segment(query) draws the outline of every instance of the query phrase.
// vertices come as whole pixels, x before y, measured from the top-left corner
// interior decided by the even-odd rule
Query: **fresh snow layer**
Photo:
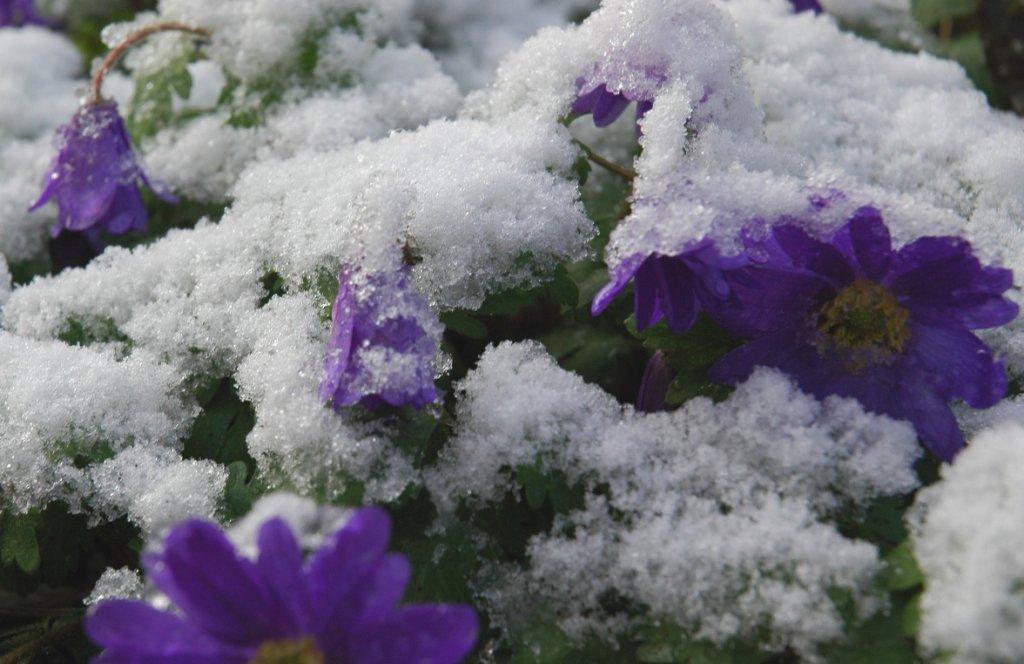
[[[910,517],[915,555],[925,577],[925,590],[921,600],[920,642],[931,654],[946,653],[942,660],[959,663],[1018,662],[1024,659],[1024,587],[1024,534],[1020,525],[1024,522],[1024,428],[1019,424],[1004,424],[977,435],[951,466],[944,466],[940,482],[920,492]]]
[[[847,588],[868,614],[877,607],[869,591],[880,564],[873,546],[843,538],[828,518],[842,507],[864,506],[876,497],[910,492],[918,485],[913,466],[921,452],[910,426],[864,412],[855,401],[831,398],[820,404],[778,373],[762,369],[720,405],[698,398],[669,414],[640,414],[558,366],[538,343],[505,343],[484,353],[477,368],[458,386],[457,432],[428,483],[435,501],[449,513],[461,502],[497,501],[514,488],[515,468],[539,464],[542,473],[560,472],[586,489],[586,508],[558,518],[551,534],[534,538],[529,548],[530,568],[512,575],[505,590],[489,593],[495,612],[513,625],[524,604],[542,602],[555,610],[559,626],[573,636],[620,632],[629,624],[626,616],[608,612],[600,600],[611,590],[683,625],[693,625],[695,635],[722,644],[735,637],[752,637],[759,625],[771,630],[771,646],[813,654],[815,644],[841,636],[844,626],[828,595],[829,589]]]

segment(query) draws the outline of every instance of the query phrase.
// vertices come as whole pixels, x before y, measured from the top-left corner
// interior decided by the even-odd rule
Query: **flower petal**
[[[476,641],[479,626],[475,611],[468,606],[420,605],[406,608],[389,616],[386,620],[365,631],[351,654],[352,660],[331,660],[340,664],[350,661],[359,664],[394,664],[408,662],[420,664],[455,664],[463,659],[472,649]]]
[[[865,276],[875,281],[880,281],[888,271],[891,260],[892,249],[890,234],[878,210],[872,207],[862,207],[855,212],[849,222],[849,235],[852,246],[853,253]]]
[[[297,635],[308,630],[310,600],[303,569],[303,553],[291,529],[283,519],[273,518],[262,524],[257,537],[259,552],[257,567],[271,600],[276,603],[278,614],[287,618],[290,633]]]
[[[183,612],[196,626],[220,640],[239,646],[256,645],[267,639],[286,635],[288,622],[260,584],[254,563],[239,557],[227,537],[213,524],[197,519],[190,519],[172,529],[166,539],[163,554],[144,559],[150,578]]]
[[[598,127],[605,127],[615,122],[630,104],[630,100],[626,98],[623,94],[612,94],[603,84],[600,89],[603,91],[595,101],[592,113],[594,124]]]
[[[989,347],[968,330],[955,327],[915,324],[912,329],[913,339],[913,358],[921,365],[920,373],[927,377],[927,381],[922,380],[944,401],[957,396],[974,408],[987,408],[996,404],[1005,394],[1008,386],[1005,371],[1001,363],[996,361]]]
[[[131,600],[108,600],[99,604],[90,611],[86,618],[84,628],[90,639],[108,651],[97,661],[114,662],[188,662],[205,663],[247,661],[244,651],[219,644],[178,616],[158,610],[144,602]]]
[[[782,250],[788,257],[794,267],[810,270],[826,278],[836,287],[842,287],[854,279],[854,274],[846,258],[836,247],[811,237],[802,229],[793,225],[788,224],[774,227],[772,236]]]

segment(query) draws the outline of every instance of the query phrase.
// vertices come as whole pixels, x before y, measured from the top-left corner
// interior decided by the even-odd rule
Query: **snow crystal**
[[[91,593],[83,602],[87,607],[109,599],[139,599],[143,596],[144,588],[144,583],[138,571],[125,567],[120,568],[107,568],[97,581]]]
[[[876,605],[865,595],[879,566],[873,546],[844,539],[826,519],[842,506],[863,506],[879,496],[908,493],[918,485],[913,466],[921,451],[909,425],[866,413],[852,400],[831,398],[821,403],[800,392],[781,374],[761,369],[721,405],[697,398],[673,413],[639,414],[572,373],[561,370],[537,343],[503,344],[484,353],[477,368],[458,386],[457,431],[427,483],[437,504],[451,512],[459,501],[494,501],[514,487],[513,472],[518,466],[539,463],[543,469],[559,471],[589,489],[586,510],[563,516],[550,535],[535,538],[530,547],[531,565],[523,582],[558,609],[560,626],[576,636],[614,626],[623,617],[603,614],[600,599],[610,588],[685,625],[698,625],[697,635],[721,643],[735,636],[749,636],[760,626],[772,627],[773,645],[811,652],[813,644],[840,636],[843,625],[826,593],[831,588],[845,588],[864,601],[865,612]],[[793,583],[782,583],[783,575],[795,576]]]
[[[178,445],[192,414],[177,395],[180,379],[170,367],[157,363],[151,355],[140,350],[118,361],[113,349],[72,347],[59,342],[32,342],[0,331],[0,481],[0,488],[18,510],[61,498],[75,506],[92,491],[87,477],[75,464],[76,458],[103,458],[136,444],[173,448]]]
[[[288,69],[300,55],[302,39],[314,37],[320,26],[329,25],[357,13],[359,26],[373,38],[387,36],[409,22],[409,0],[381,0],[373,3],[357,0],[294,0],[286,3],[275,0],[226,0],[219,2],[204,0],[159,0],[160,17],[202,27],[212,31],[211,44],[207,49],[212,59],[220,63],[226,71],[243,80],[253,80],[270,75],[278,68]]]
[[[0,70],[0,139],[12,137],[33,138],[51,131],[69,118],[77,106],[76,91],[81,83],[74,78],[82,69],[81,58],[75,46],[65,37],[51,30],[34,26],[0,29],[0,60],[5,64]]]
[[[330,505],[319,505],[310,499],[286,492],[276,492],[261,497],[247,514],[228,529],[227,534],[240,552],[255,559],[258,550],[257,539],[260,527],[269,519],[280,518],[286,522],[304,549],[311,550],[319,548],[323,540],[346,522],[352,511]]]
[[[2,252],[0,252],[0,309],[1,311],[8,298],[12,289],[12,284],[11,275],[6,261]]]
[[[941,482],[920,492],[910,517],[915,555],[927,581],[921,603],[920,642],[928,651],[950,653],[949,662],[1018,662],[1024,659],[1024,596],[1021,581],[1024,577],[1024,461],[1024,429],[1018,424],[1005,424],[977,435],[951,466],[943,467]]]
[[[93,486],[89,504],[95,513],[113,516],[125,514],[142,529],[144,536],[152,538],[165,528],[189,516],[214,518],[227,478],[227,469],[211,460],[183,460],[175,450],[148,446],[134,446],[124,450],[112,458],[89,469],[89,478]]]

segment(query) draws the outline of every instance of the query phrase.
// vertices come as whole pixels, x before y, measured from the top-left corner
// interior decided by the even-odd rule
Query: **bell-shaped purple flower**
[[[55,143],[58,150],[46,176],[43,192],[29,211],[34,211],[55,197],[59,208],[58,222],[50,232],[55,237],[63,231],[123,233],[147,228],[148,216],[139,189],[142,183],[167,202],[177,202],[176,198],[162,187],[156,186],[147,178],[136,157],[123,121],[114,102],[102,101],[83,105],[67,124],[58,129]]]
[[[719,307],[710,305],[729,297],[734,276],[746,262],[745,256],[722,256],[710,240],[704,240],[676,255],[653,254],[647,255],[637,254],[621,262],[612,270],[610,282],[599,291],[592,304],[591,313],[599,316],[626,287],[630,280],[634,280],[634,295],[636,326],[640,332],[664,319],[671,330],[681,333],[692,327],[703,307],[714,313]]]
[[[385,405],[421,407],[437,400],[437,393],[434,383],[434,361],[442,330],[442,326],[424,298],[410,287],[408,266],[403,266],[390,273],[373,275],[357,280],[358,272],[349,268],[341,268],[338,279],[339,289],[332,309],[332,329],[324,364],[325,376],[320,386],[320,398],[337,408],[359,404],[372,409]]]
[[[0,0],[0,27],[30,25],[30,24],[47,26],[50,23],[40,15],[35,6],[35,0]]]
[[[653,108],[655,93],[665,80],[665,76],[658,67],[645,67],[638,79],[641,83],[630,86],[615,86],[613,92],[609,82],[595,67],[595,73],[588,77],[581,77],[576,80],[577,96],[570,109],[570,113],[575,116],[590,114],[596,127],[602,128],[614,123],[631,104],[635,102],[635,129],[637,136],[641,136],[640,120]]]
[[[796,13],[810,11],[816,14],[820,14],[824,11],[822,6],[818,0],[788,0]]]
[[[359,510],[306,560],[293,532],[281,518],[264,521],[258,533],[259,555],[254,561],[240,556],[226,536],[212,523],[193,518],[176,526],[167,535],[162,553],[143,556],[143,563],[153,584],[175,605],[175,611],[162,611],[145,602],[133,600],[107,600],[96,605],[86,618],[85,629],[90,638],[106,650],[94,661],[106,664],[240,664],[290,662],[305,664],[396,664],[400,662],[455,664],[468,654],[476,641],[477,619],[472,607],[453,605],[399,605],[410,577],[410,567],[404,556],[387,553],[391,521],[382,509],[370,507]]]
[[[731,299],[716,320],[734,334],[749,340],[717,363],[710,372],[711,379],[731,384],[744,380],[759,365],[774,367],[792,376],[803,390],[822,398],[829,394],[855,398],[868,410],[912,422],[925,445],[940,459],[951,460],[965,443],[947,402],[957,398],[978,409],[992,406],[1004,396],[1008,385],[1003,365],[971,330],[1001,326],[1016,318],[1018,307],[1001,295],[1012,286],[1012,271],[981,265],[968,242],[956,237],[923,237],[894,251],[887,228],[878,210],[864,206],[827,242],[816,239],[794,224],[776,225],[767,239],[748,249],[752,260],[760,263],[745,269],[744,279],[734,282]]]

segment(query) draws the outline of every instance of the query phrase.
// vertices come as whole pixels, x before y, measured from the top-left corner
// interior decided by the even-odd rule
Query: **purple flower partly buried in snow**
[[[1012,271],[981,265],[968,242],[956,237],[923,237],[894,251],[887,228],[878,210],[864,206],[826,243],[793,225],[777,225],[760,247],[749,251],[764,264],[746,269],[749,279],[734,284],[732,312],[720,318],[728,330],[750,340],[721,359],[710,371],[712,380],[734,384],[746,378],[758,364],[778,368],[793,377],[802,389],[819,397],[834,395],[857,398],[867,410],[912,422],[925,445],[940,459],[951,460],[965,443],[947,402],[960,398],[975,409],[993,406],[1005,393],[1008,384],[1002,364],[970,330],[1005,325],[1019,313],[1016,305],[1001,296],[1012,284]]]
[[[818,0],[788,0],[796,13],[810,11],[816,14],[820,14],[824,11],[822,6]]]
[[[171,600],[177,610],[162,611],[143,601],[109,600],[97,604],[85,620],[86,633],[105,650],[95,661],[107,664],[319,664],[455,664],[471,650],[476,640],[477,618],[471,607],[450,605],[398,606],[410,577],[410,567],[404,556],[386,553],[391,523],[383,509],[361,508],[304,563],[302,551],[287,523],[277,518],[264,522],[258,533],[259,556],[253,561],[238,555],[228,538],[212,523],[196,519],[183,522],[168,532],[162,552],[142,557],[151,582]]]
[[[58,130],[56,142],[58,153],[47,172],[43,193],[29,211],[34,211],[55,197],[59,210],[58,222],[50,232],[55,237],[65,230],[96,233],[104,231],[114,234],[122,234],[132,230],[145,230],[148,217],[138,186],[144,184],[165,201],[176,202],[175,197],[149,180],[138,162],[123,121],[114,102],[102,101],[82,105],[69,122]]]
[[[0,0],[0,27],[13,26],[20,26],[32,24],[39,25],[49,25],[49,22],[44,19],[38,12],[35,6],[35,0]]]
[[[705,240],[677,255],[650,254],[646,256],[638,254],[623,261],[612,270],[612,279],[595,297],[591,310],[593,315],[600,315],[625,288],[630,280],[634,280],[634,298],[637,329],[641,331],[657,323],[664,318],[669,328],[678,334],[692,327],[702,307],[715,312],[714,303],[729,296],[732,278],[746,262],[745,256],[726,257],[721,255],[710,240]]]
[[[577,96],[570,109],[570,113],[575,116],[590,114],[596,127],[605,127],[615,122],[631,103],[636,103],[635,116],[635,130],[638,138],[641,134],[639,122],[653,107],[656,91],[664,82],[666,77],[659,67],[646,67],[629,78],[635,78],[639,83],[630,86],[620,87],[614,92],[610,88],[605,76],[597,72],[599,68],[595,66],[595,73],[588,77],[581,77],[576,80]]]
[[[377,408],[384,405],[421,407],[437,399],[433,364],[441,333],[441,325],[425,299],[410,288],[408,267],[403,265],[392,273],[373,275],[356,283],[357,272],[343,267],[338,274],[339,290],[332,309],[332,329],[324,364],[325,376],[320,386],[320,398],[325,402],[332,402],[335,408],[360,404],[368,408]]]

